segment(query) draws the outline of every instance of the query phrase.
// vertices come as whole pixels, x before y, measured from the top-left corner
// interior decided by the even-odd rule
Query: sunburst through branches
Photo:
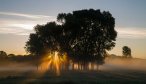
[[[39,65],[38,70],[41,72],[47,72],[45,71],[50,70],[55,71],[56,75],[59,76],[60,74],[61,69],[65,66],[62,66],[67,62],[67,58],[66,53],[62,54],[61,54],[57,51],[49,53],[48,52],[47,56],[44,57],[41,64]]]

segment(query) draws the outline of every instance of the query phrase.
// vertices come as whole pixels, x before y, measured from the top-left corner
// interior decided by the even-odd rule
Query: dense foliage
[[[115,42],[114,42],[116,39],[117,33],[114,28],[115,26],[115,20],[110,13],[105,11],[101,12],[100,10],[88,9],[90,10],[80,10],[74,11],[71,13],[62,13],[58,14],[57,19],[57,20],[59,24],[57,24],[54,22],[50,22],[44,25],[38,25],[34,27],[35,33],[30,34],[29,40],[26,43],[26,51],[38,56],[40,56],[43,54],[54,51],[58,51],[61,53],[67,53],[69,57],[73,58],[71,59],[82,60],[88,60],[92,61],[96,60],[98,62],[103,63],[104,59],[106,55],[106,50],[110,50],[115,46]]]

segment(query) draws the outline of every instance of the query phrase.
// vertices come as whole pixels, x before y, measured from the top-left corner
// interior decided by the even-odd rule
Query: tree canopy
[[[123,48],[123,56],[127,58],[131,58],[132,57],[131,54],[131,48],[130,48],[127,46],[123,46],[122,50]]]
[[[74,11],[71,13],[62,13],[58,14],[57,18],[58,24],[55,22],[50,22],[44,25],[38,25],[34,27],[35,33],[31,33],[25,47],[26,49],[26,51],[38,56],[48,52],[57,51],[58,51],[61,53],[67,53],[68,56],[74,59],[81,60],[95,60],[102,63],[104,59],[106,54],[106,50],[110,50],[115,46],[115,42],[117,35],[117,33],[114,28],[115,26],[115,20],[111,13],[107,11],[105,11],[101,12],[100,10],[88,9],[90,10],[84,9],[86,10],[80,10]]]

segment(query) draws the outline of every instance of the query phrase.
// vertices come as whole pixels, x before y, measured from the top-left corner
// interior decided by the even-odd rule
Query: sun
[[[61,54],[57,51],[49,53],[48,52],[47,57],[46,55],[44,59],[43,57],[42,63],[39,65],[38,70],[43,73],[49,70],[55,71],[56,75],[59,76],[60,74],[61,69],[63,68],[63,63],[64,65],[67,60],[67,57],[65,53],[61,55],[59,55]]]

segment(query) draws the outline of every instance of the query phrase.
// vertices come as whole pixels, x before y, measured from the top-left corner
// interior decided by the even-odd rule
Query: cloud
[[[9,28],[0,28],[0,34],[9,34],[22,35],[30,35],[28,34],[33,32],[34,31],[24,29],[16,28],[14,28],[10,27],[12,28],[7,27]]]
[[[8,34],[23,35],[29,35],[29,33],[33,32],[33,27],[38,23],[36,22],[32,22],[28,20],[29,21],[25,21],[21,20],[23,21],[11,20],[3,20],[5,21],[0,21],[0,34]]]
[[[46,24],[48,22],[52,21],[56,21],[56,17],[54,16],[41,15],[31,14],[18,13],[14,12],[0,12],[0,15],[1,15],[0,18],[1,18],[0,21],[0,34],[7,34],[9,33],[19,35],[29,35],[29,33],[33,32],[33,27],[38,24]],[[146,28],[141,28],[125,27],[117,27],[116,29],[118,33],[118,38],[123,38],[138,39],[146,38]],[[2,17],[4,16],[3,15],[8,16],[10,17]],[[21,19],[20,19],[17,17],[21,17]]]
[[[34,19],[45,18],[50,18],[52,16],[43,15],[39,15],[27,14],[20,13],[8,12],[0,12],[0,15],[5,15],[16,16],[28,18]]]
[[[141,39],[146,38],[146,28],[136,28],[132,27],[134,28],[130,27],[120,27],[116,28],[116,29],[118,33],[118,38],[124,38],[137,39]]]
[[[29,35],[32,31],[33,33],[33,27],[38,24],[46,24],[46,23],[51,21],[55,21],[57,19],[53,16],[40,15],[24,14],[18,13],[4,12],[0,12],[0,15],[4,15],[9,16],[9,18],[7,17],[0,16],[1,20],[0,18],[0,34],[8,34],[23,35]],[[21,19],[18,19],[17,16],[21,17]],[[11,17],[14,16],[16,17]]]

